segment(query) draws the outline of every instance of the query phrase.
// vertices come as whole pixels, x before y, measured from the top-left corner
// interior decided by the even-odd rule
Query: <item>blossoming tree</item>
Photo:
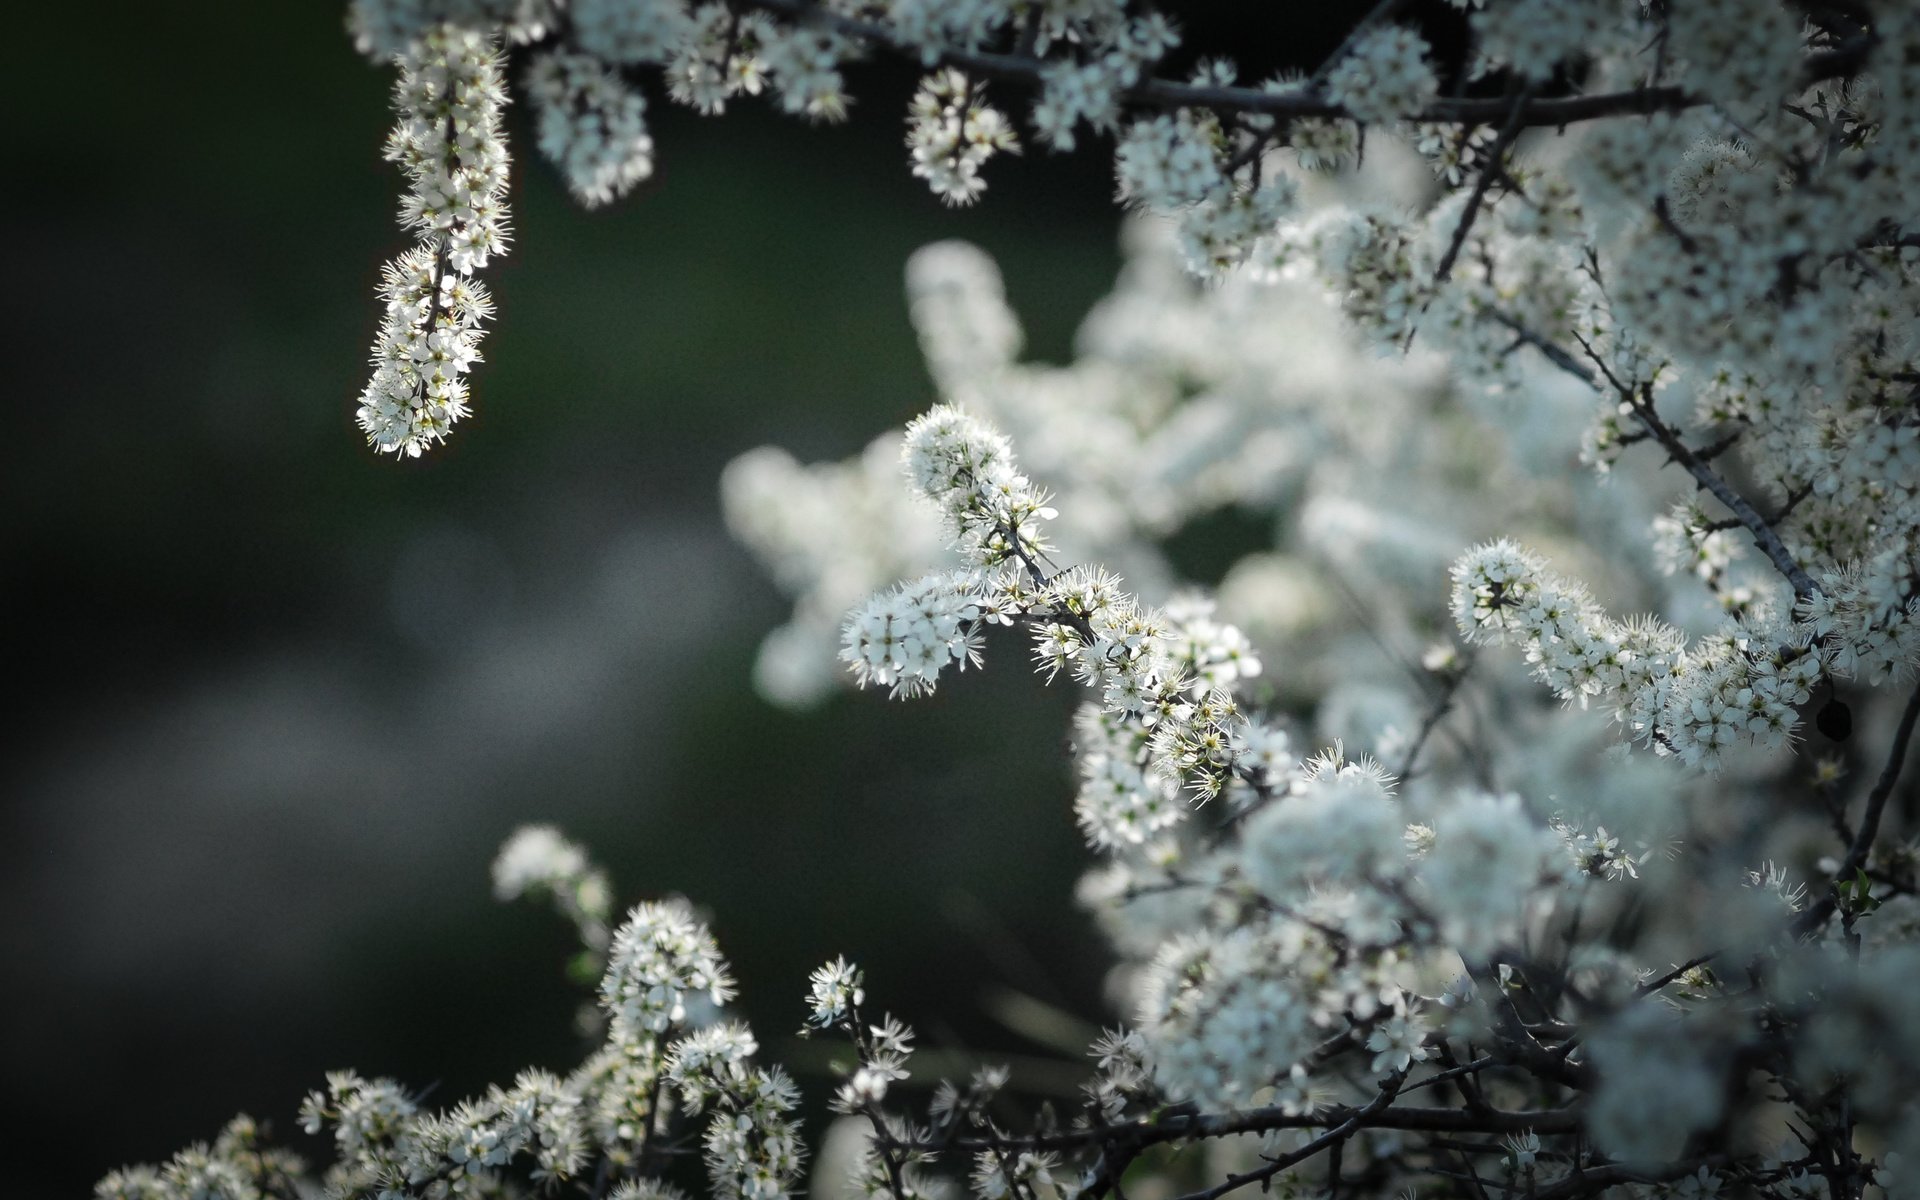
[[[389,154],[409,179],[401,219],[417,241],[386,270],[385,314],[358,420],[378,451],[426,454],[465,416],[489,298],[477,277],[506,246],[506,56],[519,61],[541,148],[584,204],[612,201],[651,172],[645,91],[715,114],[758,94],[813,120],[845,116],[842,65],[862,54],[903,54],[927,69],[907,116],[911,170],[950,203],[977,200],[997,153],[1111,147],[1120,200],[1141,213],[1115,290],[1086,318],[1071,365],[1027,364],[992,261],[963,244],[929,246],[908,264],[909,302],[942,403],[848,463],[803,465],[774,447],[743,455],[722,480],[729,520],[795,602],[762,647],[756,682],[774,703],[820,704],[844,682],[911,699],[1025,640],[1041,675],[1082,695],[1073,731],[1077,815],[1092,857],[1081,895],[1113,942],[1112,1029],[1091,1046],[1082,1104],[1028,1106],[1001,1069],[911,1093],[913,1033],[870,1005],[861,969],[840,959],[817,970],[794,1017],[851,1051],[809,1188],[858,1200],[1218,1198],[1253,1187],[1293,1194],[1910,1196],[1920,1128],[1908,1081],[1920,1065],[1920,806],[1901,774],[1920,708],[1920,213],[1920,15],[1894,0],[1491,0],[1466,6],[1472,59],[1456,72],[1384,0],[1314,74],[1243,85],[1228,61],[1165,75],[1177,25],[1118,0],[356,0],[354,36],[399,70]],[[631,1200],[679,1197],[696,1140],[714,1197],[771,1200],[804,1187],[796,1085],[731,1018],[728,968],[693,908],[664,899],[617,916],[605,876],[556,830],[536,826],[511,839],[493,868],[501,897],[544,896],[574,924],[599,995],[595,1050],[565,1076],[538,1070],[443,1111],[394,1082],[339,1072],[302,1109],[333,1155],[314,1171],[239,1118],[213,1142],[101,1181],[100,1198],[512,1196],[558,1190]],[[1181,584],[1165,550],[1188,522],[1234,508],[1271,532],[1206,594]]]

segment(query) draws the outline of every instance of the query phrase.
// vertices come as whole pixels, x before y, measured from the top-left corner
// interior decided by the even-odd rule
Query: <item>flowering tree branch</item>
[[[1540,351],[1555,367],[1574,376],[1602,395],[1610,390],[1631,413],[1649,438],[1657,442],[1672,460],[1693,476],[1698,486],[1713,495],[1753,537],[1755,543],[1792,586],[1796,596],[1805,598],[1821,590],[1784,544],[1773,524],[1708,464],[1713,455],[1695,451],[1654,411],[1646,385],[1632,386],[1615,376],[1592,346],[1575,334],[1598,373],[1588,370],[1569,352],[1503,314],[1494,314],[1494,319],[1515,333],[1521,342]]]
[[[1076,689],[1072,811],[1093,860],[1078,894],[1114,956],[1115,1027],[1095,1038],[1077,1112],[1021,1109],[1008,1069],[984,1065],[909,1108],[913,1029],[868,1007],[862,970],[836,957],[809,979],[806,1030],[851,1044],[812,1190],[844,1200],[1117,1200],[1146,1171],[1181,1200],[1217,1200],[1239,1189],[1577,1198],[1632,1184],[1659,1200],[1732,1192],[1772,1200],[1905,1200],[1896,1155],[1920,1154],[1906,1082],[1920,1067],[1920,842],[1894,798],[1920,712],[1916,690],[1856,824],[1843,804],[1839,758],[1812,765],[1819,811],[1807,817],[1801,714],[1838,687],[1876,707],[1920,673],[1920,255],[1920,14],[1733,0],[1642,6],[1560,0],[1465,4],[1473,77],[1451,98],[1425,35],[1382,0],[1315,71],[1247,87],[1225,59],[1167,78],[1173,22],[1114,0],[1059,5],[909,0],[352,0],[355,37],[399,68],[390,156],[406,173],[409,250],[392,264],[361,423],[378,449],[418,455],[461,418],[489,299],[472,277],[505,247],[505,45],[523,45],[537,142],[584,204],[610,202],[652,171],[646,86],[707,114],[758,95],[811,120],[846,116],[845,64],[875,48],[929,68],[906,114],[910,169],[948,204],[977,200],[998,153],[1110,141],[1119,198],[1138,214],[1122,280],[1082,327],[1070,365],[1031,365],[990,259],[954,244],[927,248],[908,265],[909,301],[940,403],[849,462],[806,467],[772,447],[742,457],[722,481],[729,522],[795,597],[794,619],[763,643],[756,681],[777,703],[819,703],[844,681],[918,698],[1026,636],[1038,674]],[[100,1200],[254,1200],[289,1188],[392,1200],[577,1187],[603,1200],[681,1200],[667,1174],[697,1152],[715,1200],[786,1200],[802,1183],[797,1088],[730,1011],[732,980],[704,924],[680,901],[643,902],[616,925],[604,878],[555,831],[522,832],[495,864],[498,893],[549,897],[580,933],[582,973],[600,976],[596,1050],[565,1076],[537,1070],[440,1113],[393,1082],[337,1073],[303,1110],[334,1156],[316,1176],[237,1122],[216,1142],[103,1180]],[[1232,509],[1264,532],[1209,591],[1192,587],[1168,547],[1186,525]],[[1159,1148],[1237,1139],[1260,1160],[1195,1180]],[[1630,469],[1593,488],[1570,465],[1606,474],[1632,444],[1657,444],[1693,485]],[[1841,843],[1840,873],[1812,905],[1795,868]],[[1364,146],[1417,180],[1397,191],[1354,172]],[[988,80],[1031,91],[1023,121],[988,102]],[[1478,646],[1470,691],[1450,638]],[[1592,589],[1557,561],[1614,575]],[[1422,757],[1441,732],[1462,752]],[[1714,947],[1672,966],[1672,947]]]
[[[1713,102],[1679,87],[1653,86],[1569,97],[1531,97],[1517,104],[1503,98],[1437,98],[1409,118],[1418,122],[1473,126],[1564,127],[1592,120],[1684,110]],[[1203,85],[1150,77],[1133,84],[1122,94],[1128,102],[1163,108],[1197,108],[1223,115],[1249,114],[1282,119],[1354,119],[1355,113],[1320,90],[1278,94],[1253,88]],[[810,0],[746,0],[744,6],[778,14],[913,57],[925,57],[925,49],[883,22],[848,16]],[[1037,56],[950,48],[932,50],[934,61],[991,77],[1039,86],[1049,63]],[[1809,56],[1802,72],[1807,85],[1848,75],[1860,69],[1872,40],[1858,36],[1832,49]],[[1355,37],[1349,35],[1313,75],[1322,82],[1330,68],[1354,48]],[[1400,5],[1381,4],[1354,28],[1356,36]]]

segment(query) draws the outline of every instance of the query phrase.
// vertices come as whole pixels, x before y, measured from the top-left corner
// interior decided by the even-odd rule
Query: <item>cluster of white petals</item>
[[[1146,973],[1142,986],[1139,1018],[1157,1080],[1174,1098],[1228,1106],[1245,1104],[1263,1089],[1275,1089],[1283,1104],[1311,1107],[1297,1080],[1316,1048],[1345,1024],[1349,1012],[1364,1019],[1386,1016],[1380,997],[1401,994],[1389,981],[1396,958],[1391,952],[1367,955],[1358,963],[1322,931],[1305,921],[1277,916],[1265,922],[1253,921],[1223,932],[1193,935],[1169,942]]]
[[[1824,651],[1811,630],[1756,612],[1732,621],[1724,631],[1690,645],[1678,630],[1651,618],[1621,622],[1606,616],[1581,585],[1552,573],[1538,556],[1503,539],[1471,550],[1454,567],[1454,613],[1467,639],[1522,646],[1537,676],[1565,700],[1604,705],[1659,752],[1677,754],[1690,763],[1716,768],[1729,750],[1739,744],[1784,745],[1798,724],[1797,707],[1806,704],[1825,673]]]
[[[1405,26],[1388,26],[1366,32],[1354,42],[1348,56],[1335,65],[1327,77],[1328,91],[1353,117],[1364,123],[1389,123],[1419,113],[1438,91],[1438,79],[1428,59],[1428,46],[1418,32]]]
[[[734,986],[709,932],[684,902],[647,902],[633,908],[614,936],[600,990],[601,1003],[609,1015],[614,1041],[642,1040],[693,1020],[702,1001],[716,1007],[731,997]]]
[[[915,176],[925,179],[934,194],[949,204],[962,205],[972,203],[987,187],[979,171],[997,153],[1018,151],[1018,138],[1002,112],[984,103],[983,89],[958,70],[946,70],[924,78],[909,109],[907,140]]]
[[[447,1109],[435,1110],[396,1081],[337,1071],[300,1106],[301,1125],[308,1134],[328,1133],[334,1162],[316,1177],[298,1157],[269,1145],[251,1120],[238,1117],[213,1144],[191,1147],[160,1167],[131,1167],[109,1174],[96,1189],[98,1200],[264,1200],[282,1196],[401,1197],[515,1196],[577,1186],[629,1200],[688,1200],[666,1177],[684,1123],[705,1116],[704,1154],[711,1193],[720,1200],[779,1200],[795,1193],[805,1159],[795,1119],[798,1091],[782,1069],[757,1065],[758,1042],[744,1023],[719,1019],[719,1008],[731,995],[730,975],[707,930],[681,900],[638,904],[615,935],[600,993],[610,1016],[601,1045],[567,1076],[535,1069]],[[605,877],[580,848],[550,826],[519,829],[502,847],[493,872],[504,899],[531,890],[562,892]],[[583,937],[589,954],[604,948]]]
[[[597,953],[606,949],[609,937],[611,890],[605,873],[591,863],[584,849],[547,824],[519,827],[501,848],[492,865],[493,890],[498,900],[509,901],[528,894],[549,898],[563,916],[573,922],[588,950]]]
[[[1015,466],[1010,445],[1004,435],[960,408],[942,405],[915,419],[906,428],[902,459],[911,485],[936,504],[963,554],[988,567],[1016,558],[1025,561],[1047,550],[1039,523],[1058,514],[1047,504],[1047,497]]]
[[[506,98],[501,66],[491,41],[482,35],[450,26],[427,33],[397,60],[401,75],[394,92],[399,117],[385,154],[404,168],[411,186],[402,206],[402,224],[418,235],[417,246],[385,266],[381,291],[386,311],[373,349],[373,375],[361,397],[357,420],[377,450],[418,456],[469,412],[466,375],[477,358],[482,322],[493,313],[491,298],[471,276],[505,248],[507,156],[501,130],[501,110]]]
[[[862,971],[841,956],[815,970],[809,980],[810,1013],[807,1023],[818,1028],[829,1028],[850,1018],[865,999]]]
[[[952,664],[978,664],[982,640],[980,627],[992,609],[977,572],[957,570],[932,574],[874,597],[847,619],[841,656],[863,684],[888,687],[895,695],[918,695],[932,691],[942,670]]]
[[[590,207],[613,201],[652,175],[653,143],[644,121],[645,98],[595,57],[551,51],[538,57],[527,71],[526,90],[535,111],[540,149],[561,171],[577,200]]]

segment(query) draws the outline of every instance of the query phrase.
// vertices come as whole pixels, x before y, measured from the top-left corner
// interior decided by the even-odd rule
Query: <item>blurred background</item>
[[[742,984],[742,1010],[777,1054],[800,1021],[807,971],[839,952],[868,966],[871,994],[940,1048],[1046,1056],[1009,994],[1099,1019],[1104,947],[1070,897],[1085,858],[1071,819],[1065,743],[1072,696],[1017,671],[974,673],[914,706],[848,695],[807,716],[774,710],[751,692],[752,653],[786,605],[721,528],[715,486],[729,458],[770,441],[807,460],[844,457],[932,401],[901,298],[901,264],[923,242],[967,237],[998,258],[1036,358],[1065,359],[1077,318],[1111,283],[1119,222],[1105,152],[996,160],[978,210],[946,211],[907,170],[901,120],[914,73],[882,64],[855,73],[852,123],[811,129],[752,106],[712,121],[654,100],[657,179],[611,211],[581,212],[530,153],[515,161],[513,252],[486,276],[502,308],[475,379],[476,415],[428,459],[375,459],[353,427],[381,262],[400,250],[397,172],[379,159],[390,74],[354,55],[333,0],[264,4],[106,5],[84,29],[55,5],[14,13],[16,62],[2,82],[12,285],[3,292],[10,425],[0,486],[15,709],[0,766],[0,1006],[11,1195],[79,1195],[112,1166],[163,1158],[244,1110],[292,1136],[297,1100],[332,1067],[393,1075],[449,1103],[529,1064],[565,1070],[578,1056],[566,929],[545,912],[493,903],[486,868],[500,839],[523,821],[555,822],[608,865],[622,901],[680,891],[704,906]],[[1321,58],[1366,4],[1285,13],[1222,3],[1182,6],[1186,51],[1235,53],[1247,79]]]

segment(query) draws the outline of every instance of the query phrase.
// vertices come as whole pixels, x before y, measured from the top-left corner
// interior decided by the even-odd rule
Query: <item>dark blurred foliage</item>
[[[845,456],[931,399],[899,291],[904,257],[927,240],[968,237],[998,257],[1037,357],[1065,359],[1074,325],[1118,265],[1111,176],[1101,153],[998,161],[978,210],[945,211],[906,170],[900,116],[913,74],[895,65],[862,68],[849,125],[809,129],[752,104],[714,121],[654,102],[659,177],[611,211],[581,212],[529,153],[515,163],[513,253],[487,276],[502,308],[476,379],[477,415],[428,460],[376,460],[352,428],[380,261],[401,249],[395,172],[379,159],[389,74],[355,57],[334,1],[28,6],[14,14],[4,130],[12,284],[4,292],[9,430],[0,485],[15,713],[0,778],[4,1073],[11,1195],[78,1195],[111,1166],[163,1157],[243,1109],[289,1133],[298,1096],[333,1066],[394,1075],[450,1101],[532,1063],[564,1070],[579,1054],[559,922],[490,900],[486,864],[516,823],[554,820],[608,864],[624,901],[677,890],[705,905],[742,981],[744,1012],[775,1048],[798,1025],[807,970],[838,952],[867,964],[872,994],[939,1046],[1046,1054],[992,1019],[983,997],[1004,988],[1099,1019],[1104,949],[1070,894],[1085,858],[1071,821],[1064,740],[1072,696],[1015,670],[977,674],[913,706],[850,695],[809,716],[772,710],[748,686],[753,649],[783,603],[720,527],[715,483],[728,458],[768,441],[808,459]],[[1360,7],[1213,4],[1184,10],[1188,52],[1235,54],[1249,79],[1326,54]]]

